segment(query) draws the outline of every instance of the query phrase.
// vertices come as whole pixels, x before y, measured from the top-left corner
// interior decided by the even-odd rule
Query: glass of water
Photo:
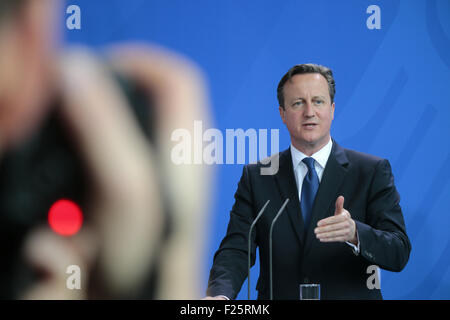
[[[320,284],[300,284],[300,300],[320,300]]]

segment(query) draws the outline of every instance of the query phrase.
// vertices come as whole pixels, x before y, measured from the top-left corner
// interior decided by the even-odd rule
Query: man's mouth
[[[308,128],[313,128],[318,125],[315,123],[306,123],[302,125],[303,127]]]

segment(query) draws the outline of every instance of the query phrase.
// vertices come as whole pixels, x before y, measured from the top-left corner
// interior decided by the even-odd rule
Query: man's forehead
[[[319,73],[306,73],[304,74],[296,74],[291,77],[288,81],[288,83],[319,83],[323,84],[328,85],[327,81],[325,77]]]
[[[306,74],[297,74],[290,78],[285,85],[285,92],[296,91],[305,91],[305,93],[328,94],[328,83],[326,79],[321,74],[317,73],[308,73]]]

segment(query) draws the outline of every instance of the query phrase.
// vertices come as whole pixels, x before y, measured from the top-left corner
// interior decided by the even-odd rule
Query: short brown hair
[[[316,73],[320,74],[327,80],[331,102],[332,103],[334,102],[335,90],[335,81],[333,77],[332,71],[330,68],[320,65],[308,63],[309,64],[302,64],[296,65],[289,69],[289,71],[283,76],[278,85],[277,92],[277,96],[280,108],[281,106],[284,110],[284,93],[283,91],[285,83],[289,80],[295,75],[300,74]]]

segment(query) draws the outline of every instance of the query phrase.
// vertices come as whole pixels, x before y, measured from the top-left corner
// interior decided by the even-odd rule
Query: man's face
[[[296,148],[305,153],[313,153],[317,151],[329,141],[331,123],[334,117],[335,104],[331,104],[327,80],[321,75],[314,73],[294,75],[284,86],[284,110],[281,106],[279,109],[282,120],[285,124],[290,134],[292,143]]]

